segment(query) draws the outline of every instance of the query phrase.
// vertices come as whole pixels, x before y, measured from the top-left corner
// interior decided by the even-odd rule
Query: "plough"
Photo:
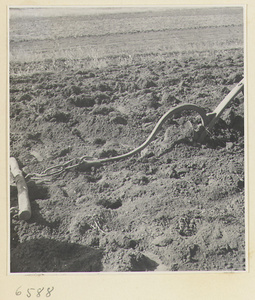
[[[50,167],[40,174],[36,173],[27,174],[26,177],[35,180],[41,180],[53,176],[57,176],[65,172],[75,168],[81,165],[88,168],[91,167],[98,167],[106,163],[119,161],[127,158],[140,152],[152,142],[164,123],[178,113],[186,110],[198,113],[201,118],[201,125],[194,135],[194,140],[199,143],[202,143],[207,135],[218,120],[222,114],[224,110],[235,96],[244,90],[244,79],[242,79],[229,93],[211,113],[206,113],[205,109],[193,104],[182,104],[171,109],[164,114],[157,123],[145,142],[133,150],[127,153],[113,157],[98,159],[92,159],[86,156],[72,159],[64,163]],[[24,198],[24,182],[20,189],[17,183],[18,195],[23,193],[23,196],[19,203],[19,217],[28,219],[31,215],[30,206],[28,196]],[[20,211],[22,209],[29,212]],[[20,176],[20,174],[16,176]]]

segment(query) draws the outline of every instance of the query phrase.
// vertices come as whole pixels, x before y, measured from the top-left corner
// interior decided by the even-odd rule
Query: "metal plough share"
[[[33,179],[41,179],[45,177],[62,174],[64,172],[79,166],[82,165],[86,167],[99,166],[105,163],[118,161],[129,157],[141,151],[151,143],[159,131],[166,120],[171,118],[177,113],[179,113],[185,110],[189,110],[197,112],[200,116],[202,121],[202,125],[197,133],[194,138],[197,142],[203,142],[203,141],[207,134],[221,116],[224,110],[230,102],[239,92],[243,91],[244,87],[244,79],[242,79],[219,104],[212,113],[206,113],[205,109],[193,104],[183,104],[178,106],[171,109],[163,115],[157,123],[153,130],[144,143],[139,146],[133,150],[127,153],[113,157],[100,159],[95,159],[89,160],[87,156],[82,156],[82,157],[73,159],[65,163],[54,166],[47,169],[42,173],[40,174],[35,173],[31,174],[27,174],[26,178],[27,177],[31,177]]]
[[[233,98],[242,91],[244,91],[244,79],[242,79],[229,93],[220,103],[215,109],[212,113],[208,113],[206,116],[207,120],[206,128],[205,129],[201,134],[198,140],[200,142],[202,142],[204,139],[207,133],[215,124],[218,120],[222,114],[224,110]]]

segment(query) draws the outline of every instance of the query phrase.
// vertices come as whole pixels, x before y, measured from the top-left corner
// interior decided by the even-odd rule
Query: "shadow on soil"
[[[36,239],[24,242],[18,245],[11,253],[11,272],[38,272],[42,273],[49,272],[95,272],[102,271],[102,262],[101,262],[103,254],[101,250],[94,248],[77,244],[65,242],[61,242],[44,238]]]

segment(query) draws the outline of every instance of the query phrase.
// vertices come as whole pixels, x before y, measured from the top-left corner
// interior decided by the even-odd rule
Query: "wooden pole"
[[[14,178],[17,187],[18,193],[18,201],[19,211],[18,215],[20,220],[26,220],[30,219],[31,215],[31,209],[30,202],[28,194],[28,189],[24,178],[16,160],[13,156],[10,159],[10,164],[11,172]]]

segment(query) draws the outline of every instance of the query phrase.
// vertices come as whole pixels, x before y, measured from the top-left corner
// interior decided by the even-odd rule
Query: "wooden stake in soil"
[[[10,159],[10,164],[11,172],[14,178],[17,187],[18,193],[19,219],[22,220],[28,220],[31,216],[31,209],[30,202],[28,194],[28,189],[24,178],[16,160],[13,156]]]

